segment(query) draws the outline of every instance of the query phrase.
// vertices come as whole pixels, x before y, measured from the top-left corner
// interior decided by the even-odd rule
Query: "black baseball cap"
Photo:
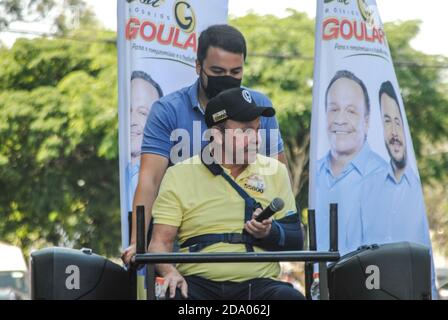
[[[208,128],[230,119],[241,122],[249,122],[261,116],[266,117],[273,117],[275,114],[275,109],[271,107],[259,106],[255,103],[251,93],[247,89],[241,88],[232,88],[222,92],[208,102],[205,112],[205,120]]]

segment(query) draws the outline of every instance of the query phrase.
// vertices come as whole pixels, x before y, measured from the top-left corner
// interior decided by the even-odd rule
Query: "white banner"
[[[431,249],[431,244],[421,185],[407,119],[388,44],[375,0],[318,0],[316,20],[316,42],[310,161],[309,207],[316,210],[316,215],[318,250],[329,250],[329,208],[331,203],[338,203],[339,247],[341,254],[349,253],[366,244],[407,241],[423,244]]]
[[[193,83],[197,77],[195,67],[198,39],[201,31],[214,24],[227,24],[228,6],[228,0],[118,0],[118,44],[119,84],[119,137],[120,159],[120,186],[122,241],[122,248],[127,247],[129,242],[128,219],[128,212],[132,211],[132,204],[134,192],[137,184],[140,159],[140,151],[146,119],[153,103],[163,96]]]

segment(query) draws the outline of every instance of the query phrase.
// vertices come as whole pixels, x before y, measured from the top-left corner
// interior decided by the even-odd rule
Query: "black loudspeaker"
[[[126,270],[122,267],[112,262],[101,256],[92,253],[92,250],[86,249],[76,250],[72,249],[55,247],[56,248],[48,248],[35,252],[31,254],[31,298],[34,300],[96,300],[100,299],[121,300],[136,299],[135,272]]]
[[[364,246],[353,252],[344,256],[336,263],[329,267],[329,283],[330,299],[342,300],[431,300],[431,259],[429,249],[421,245],[405,242],[380,245]]]

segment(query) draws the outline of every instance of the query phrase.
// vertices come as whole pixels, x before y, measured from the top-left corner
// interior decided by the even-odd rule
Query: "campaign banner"
[[[338,204],[338,239],[341,256],[354,251],[362,245],[378,244],[407,241],[424,245],[431,249],[431,243],[420,178],[405,110],[387,39],[375,0],[317,0],[315,59],[310,159],[309,207],[316,210],[317,245],[319,250],[329,250],[329,219],[330,203]]]
[[[129,231],[128,214],[132,209],[133,196],[138,182],[138,176],[140,165],[140,155],[144,129],[147,117],[150,112],[152,104],[162,97],[172,92],[192,84],[197,79],[195,66],[199,34],[210,25],[227,23],[228,9],[228,0],[118,0],[118,35],[119,101],[119,146],[122,247],[127,248],[129,241]]]

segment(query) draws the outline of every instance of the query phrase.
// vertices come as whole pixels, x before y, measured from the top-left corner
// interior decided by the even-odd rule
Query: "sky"
[[[421,31],[418,37],[413,41],[412,45],[417,49],[429,54],[440,54],[448,56],[448,41],[445,40],[447,36],[443,34],[443,31],[448,31],[448,27],[444,25],[448,11],[448,1],[438,0],[377,0],[381,18],[385,22],[415,19],[418,19],[422,21]],[[273,14],[281,17],[286,15],[286,9],[291,8],[305,12],[311,17],[315,16],[316,5],[314,0],[229,0],[229,14],[233,16],[241,16],[251,11],[260,14]],[[105,27],[112,30],[116,30],[116,0],[85,0],[94,10],[99,19]],[[48,32],[48,26],[41,24],[28,25],[16,23],[11,28],[22,30],[29,30],[41,32]],[[4,32],[0,34],[0,39],[10,47],[17,36],[24,36],[22,35]]]

